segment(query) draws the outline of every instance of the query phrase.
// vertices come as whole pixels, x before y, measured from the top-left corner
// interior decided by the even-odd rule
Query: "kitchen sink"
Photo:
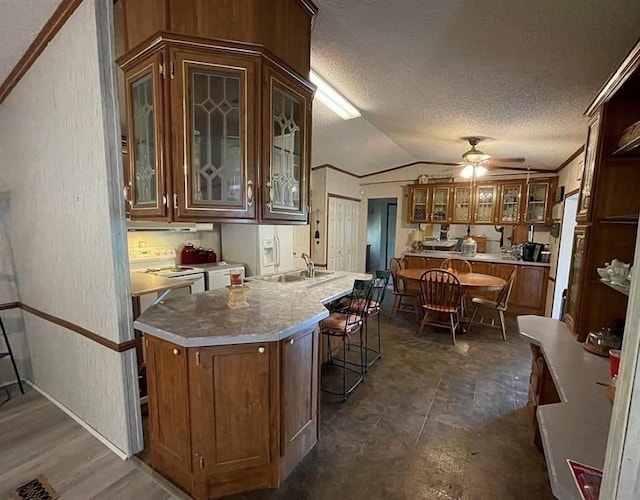
[[[291,271],[284,274],[290,276],[298,276],[302,277],[306,279],[310,278],[308,270],[301,270]],[[314,278],[318,278],[334,274],[334,271],[314,270]]]
[[[257,276],[252,279],[281,283],[288,283],[299,282],[311,279],[307,270],[295,270],[282,273],[261,276]],[[334,271],[315,270],[314,277],[315,280],[327,278],[334,274]]]

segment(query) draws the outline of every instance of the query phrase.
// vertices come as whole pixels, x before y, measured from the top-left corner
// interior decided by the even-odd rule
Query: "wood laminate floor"
[[[122,460],[62,411],[34,390],[27,387],[25,396],[13,389],[11,400],[0,407],[0,498],[7,499],[14,488],[42,474],[63,500],[114,499],[161,500],[176,498],[130,461]]]
[[[234,500],[334,500],[339,497],[354,500],[387,499],[544,500],[552,498],[543,457],[531,443],[531,421],[526,406],[531,357],[528,343],[519,337],[514,316],[508,319],[508,340],[504,343],[498,330],[475,327],[453,346],[448,331],[427,329],[419,336],[413,315],[404,313],[391,315],[383,314],[383,357],[371,368],[365,382],[359,386],[345,403],[336,403],[323,394],[320,442],[277,490],[258,491],[229,497]],[[0,408],[0,498],[5,498],[10,488],[43,473],[63,499],[159,499],[174,498],[133,463],[121,460],[51,403],[30,389],[26,396],[15,395],[13,400]],[[323,371],[323,383],[331,383],[332,369]]]

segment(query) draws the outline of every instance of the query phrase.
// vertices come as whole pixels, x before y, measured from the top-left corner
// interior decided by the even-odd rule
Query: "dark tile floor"
[[[229,497],[237,500],[282,499],[292,500],[332,499],[528,499],[543,500],[552,497],[543,457],[531,443],[529,421],[526,408],[530,361],[529,345],[518,336],[515,316],[508,319],[508,341],[502,341],[499,330],[475,327],[470,334],[459,336],[455,347],[447,330],[427,328],[418,336],[414,316],[404,313],[390,317],[388,312],[383,314],[383,356],[370,370],[365,382],[358,387],[345,403],[334,402],[323,394],[320,441],[277,490],[260,491]]]

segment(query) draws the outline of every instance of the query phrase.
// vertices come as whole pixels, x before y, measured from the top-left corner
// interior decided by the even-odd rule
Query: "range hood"
[[[146,231],[161,231],[184,232],[211,231],[213,230],[213,223],[173,223],[153,221],[133,221],[127,220],[127,232]]]

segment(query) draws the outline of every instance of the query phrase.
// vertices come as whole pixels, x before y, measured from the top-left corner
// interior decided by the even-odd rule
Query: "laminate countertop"
[[[228,290],[224,289],[166,299],[144,311],[134,323],[134,327],[146,333],[185,347],[193,347],[276,341],[286,338],[304,328],[311,327],[329,315],[328,310],[323,305],[348,294],[352,289],[354,279],[371,279],[369,275],[336,271],[335,275],[292,283],[276,283],[257,280],[246,283],[249,308],[231,309],[227,306]]]
[[[527,266],[550,267],[550,263],[531,262],[504,257],[500,254],[478,253],[473,257],[462,257],[460,252],[442,251],[418,251],[416,252],[408,252],[403,255],[407,256],[426,257],[441,258],[445,259],[450,258],[463,258],[471,262],[483,262],[520,265]]]
[[[552,491],[559,500],[581,500],[580,495],[566,460],[570,459],[594,467],[603,469],[612,409],[604,388],[596,383],[609,383],[609,359],[588,353],[575,339],[564,323],[554,319],[536,316],[518,316],[518,323],[521,336],[540,347],[562,402],[556,404],[540,405],[537,410],[537,415]]]
[[[166,278],[147,273],[139,272],[130,272],[131,292],[131,297],[138,297],[142,295],[159,292],[171,289],[186,287],[192,285],[193,281],[186,279]]]

